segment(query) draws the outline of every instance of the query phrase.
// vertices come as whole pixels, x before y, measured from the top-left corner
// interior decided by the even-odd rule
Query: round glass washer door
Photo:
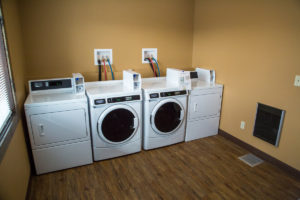
[[[174,133],[181,125],[185,116],[185,113],[183,107],[179,102],[174,99],[167,99],[158,103],[154,108],[151,115],[151,125],[154,130],[156,133],[165,135]]]
[[[117,144],[124,143],[131,139],[135,134],[139,125],[139,122],[138,117],[136,113],[130,106],[124,105],[114,105],[105,110],[101,115],[98,121],[98,128],[97,126],[99,136],[105,141],[112,144]]]

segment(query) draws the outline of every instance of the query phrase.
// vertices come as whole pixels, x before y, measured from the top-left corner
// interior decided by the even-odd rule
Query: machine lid
[[[149,93],[158,92],[162,92],[173,91],[180,90],[180,88],[174,84],[170,82],[167,82],[166,77],[157,77],[155,78],[143,78],[142,81],[142,88],[144,92]]]
[[[213,83],[207,82],[200,80],[196,79],[192,79],[192,90],[197,90],[212,88],[222,88],[223,86],[224,85]]]
[[[185,112],[183,106],[177,100],[173,99],[165,99],[157,104],[154,108],[151,115],[151,125],[154,130],[156,133],[165,135],[166,134],[171,134],[175,132],[181,125],[184,120],[185,114]]]
[[[98,123],[98,128],[97,126],[99,137],[108,143],[115,144],[117,144],[124,143],[131,139],[135,134],[139,126],[139,122],[138,117],[135,111],[130,107],[126,105],[115,105],[110,107],[103,112],[99,118]]]
[[[145,90],[159,89],[163,89],[167,87],[166,77],[161,77],[157,78],[142,78],[142,88]]]
[[[87,96],[88,96],[95,99],[99,98],[103,98],[119,96],[139,95],[141,95],[141,90],[136,90],[130,91],[129,92],[127,88],[123,86],[123,82],[119,80],[112,80],[114,81],[90,82],[89,82],[85,84],[86,88],[86,92]]]
[[[25,108],[27,108],[37,106],[47,105],[61,103],[68,103],[87,102],[87,98],[85,94],[75,94],[71,92],[67,93],[61,93],[41,94],[29,94],[24,104],[25,104]]]

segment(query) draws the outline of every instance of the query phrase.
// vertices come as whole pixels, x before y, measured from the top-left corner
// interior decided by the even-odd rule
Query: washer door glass
[[[110,111],[105,114],[106,113],[102,113],[105,115],[102,120],[100,118],[100,123],[98,127],[98,132],[101,127],[101,132],[99,132],[104,138],[106,140],[109,142],[113,143],[117,143],[124,142],[130,139],[134,134],[136,130],[137,126],[137,118],[134,112],[128,109],[124,108],[118,108],[114,109],[110,109]]]
[[[158,105],[159,107],[154,114],[154,123],[155,127],[159,132],[164,134],[166,133],[170,133],[176,130],[181,124],[183,120],[184,115],[184,111],[182,107],[178,102],[173,101],[171,102],[163,103],[162,105]]]

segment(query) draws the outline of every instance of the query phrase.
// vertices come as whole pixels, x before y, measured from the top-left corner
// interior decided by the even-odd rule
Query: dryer
[[[157,148],[170,145],[184,141],[185,135],[186,116],[187,102],[187,90],[181,89],[171,84],[168,84],[165,77],[161,77],[159,78],[146,78],[142,79],[143,99],[144,97],[143,110],[143,147],[145,150]]]
[[[214,83],[215,74],[214,72],[212,77],[209,71],[211,70],[207,70],[207,74],[204,78],[202,73],[203,69],[197,68],[195,72],[191,72],[191,90],[189,91],[188,104],[188,114],[186,130],[186,134],[185,141],[189,141],[215,135],[218,133],[219,124],[222,98],[223,85]]]
[[[94,82],[86,83],[86,91],[89,101],[90,119],[93,144],[93,155],[95,161],[107,159],[134,153],[141,151],[142,115],[142,93],[140,89],[136,90],[128,90],[123,84],[123,80],[114,80],[116,81]]]
[[[76,87],[75,80],[71,78],[65,78],[61,79],[56,79],[29,81],[30,93],[27,98],[24,105],[32,150],[36,173],[40,174],[60,170],[73,167],[93,163],[92,155],[90,131],[87,99],[84,92],[76,93]],[[80,91],[85,90],[81,87]]]

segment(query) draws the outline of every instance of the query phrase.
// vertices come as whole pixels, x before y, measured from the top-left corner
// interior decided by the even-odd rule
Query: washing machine
[[[185,135],[186,116],[187,102],[187,90],[181,89],[167,82],[165,77],[161,77],[157,78],[143,78],[142,81],[143,99],[144,97],[143,106],[143,148],[146,150],[157,148],[170,145],[184,141]]]
[[[196,71],[191,72],[191,90],[189,90],[188,103],[188,112],[185,141],[189,141],[206,137],[216,135],[218,132],[220,116],[223,89],[223,85],[214,83],[214,72],[212,77],[208,70],[204,70],[196,67]],[[201,73],[204,71],[206,73]]]
[[[72,78],[64,78],[60,79],[56,79],[29,81],[29,86],[30,92],[24,104],[28,130],[36,172],[37,174],[41,174],[83,165],[89,164],[93,162],[92,155],[91,141],[89,125],[89,121],[87,97],[85,96],[84,89],[75,83]],[[81,92],[76,92],[76,86],[78,91],[79,87]]]
[[[94,160],[97,161],[121,156],[134,153],[141,151],[142,115],[142,93],[141,89],[135,90],[128,90],[125,86],[124,88],[123,80],[116,80],[112,81],[92,82],[86,83],[86,91],[89,101],[90,120],[91,126]]]

